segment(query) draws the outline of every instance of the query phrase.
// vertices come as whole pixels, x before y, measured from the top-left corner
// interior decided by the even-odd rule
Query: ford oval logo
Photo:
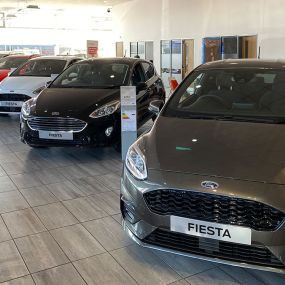
[[[201,184],[202,187],[208,189],[214,190],[218,188],[219,188],[219,184],[215,182],[211,181],[203,181]]]

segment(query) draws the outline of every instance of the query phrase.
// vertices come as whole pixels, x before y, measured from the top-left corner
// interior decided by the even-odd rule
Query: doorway
[[[184,79],[194,68],[194,40],[192,39],[185,39],[183,40],[182,41],[182,79]]]
[[[116,57],[124,57],[124,46],[123,42],[116,42]]]
[[[132,58],[138,57],[149,61],[153,61],[153,42],[151,41],[145,41],[147,42],[142,41],[140,42],[131,42],[130,45],[130,57],[134,57]]]
[[[257,37],[256,35],[254,36],[243,36],[239,37],[239,58],[257,58]]]

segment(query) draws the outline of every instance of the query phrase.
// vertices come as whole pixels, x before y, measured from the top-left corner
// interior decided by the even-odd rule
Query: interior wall
[[[202,37],[238,35],[240,36],[253,35],[258,35],[258,44],[261,48],[261,58],[285,58],[285,37],[284,33],[285,25],[284,16],[285,4],[284,0],[187,0],[135,0],[118,5],[113,8],[114,31],[116,35],[116,39],[124,41],[127,54],[129,54],[129,42],[134,41],[154,41],[154,61],[158,72],[160,67],[160,39],[195,39],[195,56],[194,60],[195,66],[201,64],[202,54]]]

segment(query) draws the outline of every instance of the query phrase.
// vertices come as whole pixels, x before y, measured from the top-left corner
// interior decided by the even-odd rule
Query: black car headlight
[[[147,177],[147,172],[145,156],[144,156],[139,148],[134,143],[129,149],[126,156],[125,164],[127,168],[131,173],[133,176],[139,180],[145,180]]]
[[[31,101],[34,99],[30,99],[30,100],[24,102],[21,109],[21,116],[24,118],[28,117],[30,115],[31,111]]]
[[[119,109],[120,105],[120,101],[115,101],[111,103],[109,103],[97,109],[89,115],[89,117],[94,118],[98,118],[110,115],[112,114]]]

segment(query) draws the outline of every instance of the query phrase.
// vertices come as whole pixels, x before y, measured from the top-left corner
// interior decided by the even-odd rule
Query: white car
[[[50,82],[66,68],[76,62],[83,58],[72,56],[45,56],[32,59],[18,68],[7,77],[0,83],[0,114],[11,114],[20,113],[23,103],[33,97],[37,96],[46,86]]]

